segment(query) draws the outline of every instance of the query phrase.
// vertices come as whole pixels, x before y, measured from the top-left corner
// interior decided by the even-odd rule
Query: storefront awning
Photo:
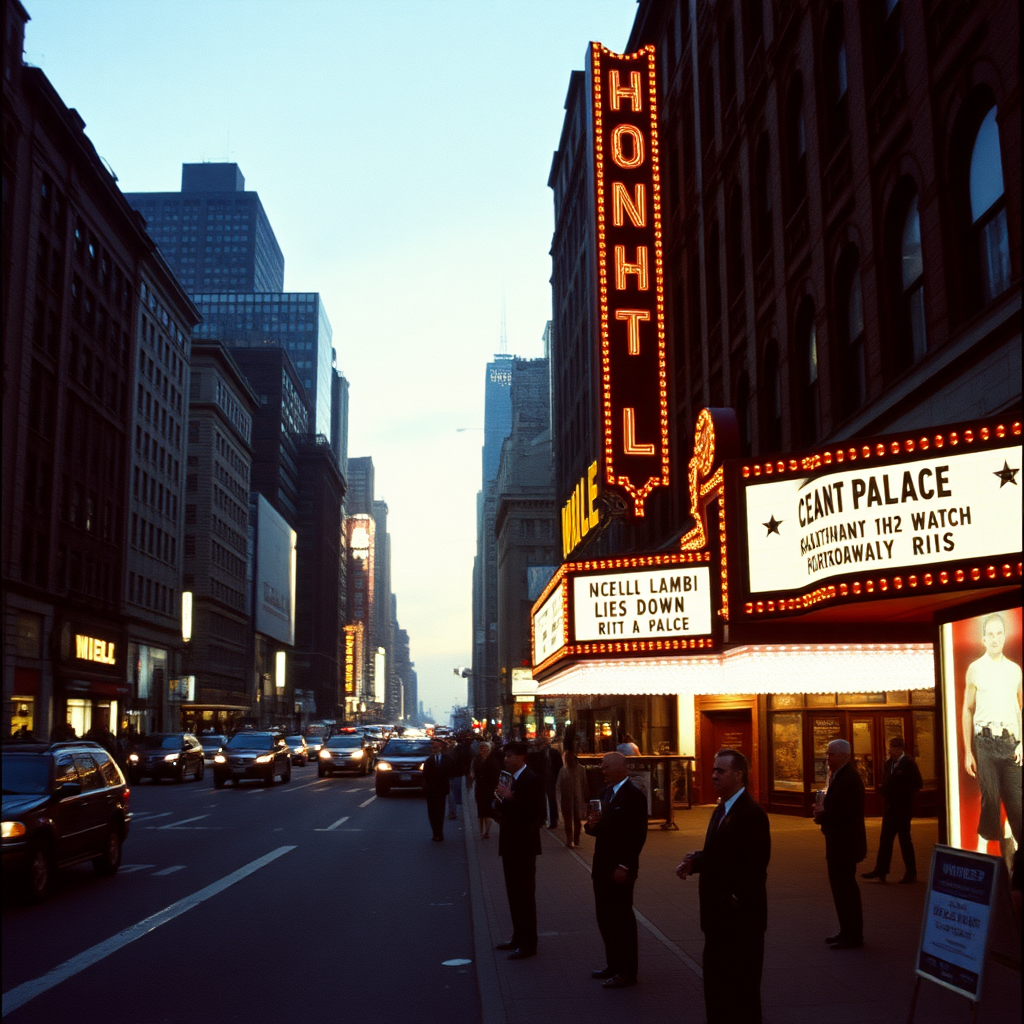
[[[935,688],[934,650],[931,644],[904,644],[900,645],[821,645],[736,647],[716,654],[660,659],[642,658],[570,664],[538,685],[537,698],[584,695],[691,695],[801,693],[861,693]]]

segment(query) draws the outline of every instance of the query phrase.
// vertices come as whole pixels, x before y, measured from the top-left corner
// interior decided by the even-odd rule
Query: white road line
[[[322,829],[315,829],[315,831],[329,831],[337,829],[341,825],[349,820],[349,816],[344,816],[326,828]]]
[[[153,873],[154,877],[166,876],[172,874],[185,868],[184,864],[183,865],[172,866],[162,870]]]
[[[375,800],[377,799],[376,794],[375,794],[362,803],[358,805],[360,809],[367,806]]]
[[[151,812],[132,812],[132,821],[148,817],[150,821],[160,818],[170,816],[172,812],[153,813]]]
[[[131,873],[148,869],[155,867],[157,865],[149,864],[126,864],[122,863],[119,869],[119,873],[122,874]]]
[[[201,820],[210,816],[205,814],[175,822],[169,823],[167,825],[159,826],[160,830],[167,829],[173,829],[195,821]]]
[[[282,846],[193,894],[184,898],[61,964],[40,978],[22,984],[4,993],[2,1013],[4,1017],[33,999],[177,917],[226,889],[296,848],[295,846]]]

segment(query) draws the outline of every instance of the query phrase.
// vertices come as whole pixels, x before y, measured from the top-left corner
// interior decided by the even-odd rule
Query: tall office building
[[[244,177],[236,164],[232,163],[183,164],[181,192],[163,193],[125,193],[129,203],[145,217],[150,235],[157,242],[166,261],[189,293],[217,291],[248,292],[282,292],[284,287],[284,258],[258,194],[244,189]]]

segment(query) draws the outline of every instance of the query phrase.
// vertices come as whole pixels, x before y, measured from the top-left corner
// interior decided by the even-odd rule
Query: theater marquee
[[[603,477],[605,487],[620,492],[635,516],[645,516],[645,502],[654,489],[669,484],[669,434],[655,54],[653,45],[629,55],[618,55],[592,42],[589,85],[591,90],[593,179],[597,245],[598,295],[603,437]]]

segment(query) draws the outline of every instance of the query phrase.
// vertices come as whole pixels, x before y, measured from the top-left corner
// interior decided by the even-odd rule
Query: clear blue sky
[[[635,0],[293,0],[23,0],[32,19],[26,29],[25,60],[44,69],[67,105],[80,110],[89,136],[126,191],[177,191],[182,162],[231,160],[240,164],[248,188],[259,193],[285,256],[285,289],[321,292],[333,327],[339,365],[351,381],[350,455],[374,457],[377,496],[389,502],[393,583],[401,625],[408,630],[424,703],[443,718],[467,693],[451,669],[471,663],[471,565],[475,548],[475,495],[480,485],[482,432],[457,428],[483,426],[484,363],[498,350],[501,302],[505,294],[509,351],[532,358],[542,354],[541,334],[550,315],[550,244],[554,218],[547,176],[559,136],[570,71],[583,68],[589,40],[624,50],[636,9]]]

